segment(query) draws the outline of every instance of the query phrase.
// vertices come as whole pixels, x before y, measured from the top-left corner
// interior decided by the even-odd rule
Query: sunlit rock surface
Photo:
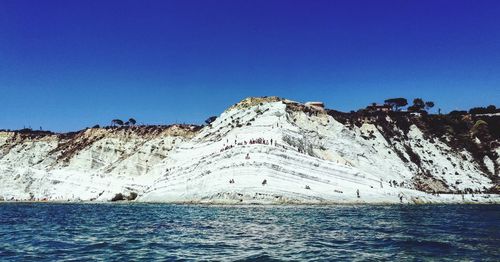
[[[187,125],[122,127],[118,128],[94,128],[67,134],[58,134],[39,132],[0,132],[0,198],[4,200],[91,201],[128,200],[159,202],[205,203],[420,203],[455,203],[459,202],[498,203],[499,148],[497,137],[476,135],[471,127],[471,138],[448,131],[435,130],[433,119],[402,114],[347,114],[274,97],[266,98],[248,98],[226,110],[212,123],[203,127]]]

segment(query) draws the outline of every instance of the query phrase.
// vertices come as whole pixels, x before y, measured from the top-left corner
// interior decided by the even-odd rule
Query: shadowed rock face
[[[343,114],[338,112],[330,111],[329,114],[342,121],[351,125],[360,126],[364,123],[370,123],[376,125],[383,136],[389,141],[404,144],[404,148],[409,158],[398,152],[398,154],[403,162],[412,162],[418,166],[420,170],[419,180],[432,180],[432,170],[427,169],[422,162],[421,155],[415,152],[415,148],[404,142],[408,140],[408,133],[412,126],[416,127],[423,133],[423,140],[433,143],[437,141],[443,143],[450,148],[444,149],[450,153],[455,154],[462,152],[469,152],[472,158],[470,159],[464,156],[462,160],[475,162],[483,173],[493,180],[494,184],[498,185],[499,181],[499,167],[498,162],[499,152],[500,126],[500,115],[467,115],[463,116],[449,115],[431,115],[413,116],[409,114],[401,112],[396,112],[367,114],[359,113]],[[432,159],[424,160],[436,165]],[[499,188],[491,188],[497,193]],[[485,123],[483,124],[478,127],[478,123]],[[417,147],[423,146],[417,143]]]
[[[434,193],[499,193],[499,115],[427,115],[415,116],[401,112],[375,113],[362,112],[346,113],[315,107],[276,97],[259,98],[248,98],[231,107],[207,126],[183,125],[92,128],[76,132],[61,134],[44,131],[0,131],[0,197],[4,199],[93,200],[103,201],[114,199],[121,194],[124,199],[140,201],[260,203],[385,202],[418,202],[497,201],[494,195],[484,199],[457,196],[439,197]]]

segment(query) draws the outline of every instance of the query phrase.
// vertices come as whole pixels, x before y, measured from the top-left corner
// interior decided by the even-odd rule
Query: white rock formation
[[[377,124],[369,121],[359,127],[342,124],[325,112],[290,101],[276,98],[249,98],[226,110],[214,122],[200,130],[194,126],[173,126],[168,128],[138,127],[107,129],[88,129],[79,133],[60,135],[53,134],[47,135],[23,134],[16,132],[0,132],[0,198],[7,200],[45,200],[52,201],[83,200],[107,201],[119,194],[133,198],[138,194],[136,201],[210,203],[411,203],[500,202],[500,197],[495,194],[429,194],[421,190],[456,193],[469,189],[481,191],[495,186],[491,179],[499,160],[485,159],[485,165],[491,174],[486,173],[467,151],[458,152],[443,142],[428,137],[415,125],[411,126],[404,140],[388,138]],[[418,155],[419,161],[410,161],[414,154]],[[404,132],[394,127],[395,132]]]

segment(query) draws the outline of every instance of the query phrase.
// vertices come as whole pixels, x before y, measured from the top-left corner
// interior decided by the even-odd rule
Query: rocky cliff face
[[[153,166],[168,156],[169,152],[178,144],[193,137],[200,127],[175,125],[166,127],[139,127],[96,129],[89,129],[79,132],[64,134],[55,134],[44,132],[0,132],[0,197],[6,200],[13,199],[26,199],[75,200],[79,199],[88,200],[102,200],[111,199],[117,192],[130,193],[141,189],[147,182],[146,175]]]
[[[418,116],[401,113],[343,113],[273,97],[269,98],[248,98],[226,110],[211,124],[202,128],[195,126],[96,128],[68,134],[56,134],[44,132],[0,132],[0,197],[4,199],[91,200],[100,201],[126,199],[141,201],[232,203],[275,203],[388,202],[498,202],[499,152],[498,116],[446,116],[428,115]]]

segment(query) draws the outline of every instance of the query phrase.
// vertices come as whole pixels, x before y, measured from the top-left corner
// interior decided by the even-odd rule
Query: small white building
[[[317,110],[324,110],[325,108],[324,103],[322,102],[307,102],[306,101],[305,106],[313,108]]]

